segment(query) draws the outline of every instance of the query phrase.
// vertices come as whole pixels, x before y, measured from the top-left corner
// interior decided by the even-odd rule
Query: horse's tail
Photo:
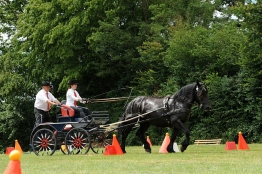
[[[135,99],[132,100],[132,101],[128,103],[126,107],[124,112],[120,118],[119,121],[124,121],[126,118],[126,116],[128,113],[129,108],[132,107],[133,104]]]
[[[122,115],[119,119],[119,122],[123,122],[123,123],[118,124],[118,134],[121,134],[122,130],[124,127],[125,123],[123,121],[124,121],[130,118],[134,115],[137,115],[138,111],[137,110],[137,106],[140,106],[141,104],[141,100],[142,102],[141,98],[145,98],[141,96],[138,97],[137,97],[128,103],[123,114]]]
[[[127,119],[131,116],[132,117],[131,115],[136,115],[140,112],[142,104],[142,102],[145,97],[144,96],[140,96],[135,98],[130,102],[128,103],[124,113],[122,115],[119,121],[123,121]]]
[[[120,138],[122,134],[123,124],[124,123],[119,123],[117,127],[117,137]],[[119,122],[121,122],[125,120],[125,111],[119,119]]]

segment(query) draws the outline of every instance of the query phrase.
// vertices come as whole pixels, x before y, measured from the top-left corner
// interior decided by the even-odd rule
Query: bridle
[[[199,86],[201,87],[196,86],[196,91],[195,89],[196,93],[195,96],[196,94],[196,100],[199,105],[200,108],[202,108],[204,103],[203,98],[203,94],[202,96],[203,90],[206,91],[207,91],[207,90],[204,85],[203,83],[202,85]]]

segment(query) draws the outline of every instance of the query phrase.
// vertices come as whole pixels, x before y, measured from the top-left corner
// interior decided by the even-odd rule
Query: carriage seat
[[[57,117],[57,122],[79,122],[83,120],[83,118],[80,118],[78,117],[79,115],[75,113],[74,108],[73,110],[70,106],[66,105],[64,104],[66,104],[66,100],[62,100],[61,102],[60,111],[61,109],[61,114],[58,114]],[[86,119],[85,117],[84,119]],[[88,117],[89,119],[89,116]]]
[[[70,106],[64,105],[66,104],[66,100],[63,100],[62,99],[60,108],[61,112],[62,113],[57,116],[57,122],[74,122],[78,121],[74,118],[75,114],[75,112]]]
[[[67,117],[65,116],[69,117],[67,116],[72,117],[76,114],[75,113],[74,109],[73,109],[69,106],[63,104],[62,106],[61,104],[61,113],[62,117]]]
[[[75,111],[69,106],[66,105],[66,100],[62,100],[61,103],[61,108],[60,106],[61,110],[61,115],[62,117],[69,116],[73,117],[75,115]]]
[[[66,105],[61,105],[61,114],[58,114],[57,118],[57,122],[75,122],[75,117],[74,119],[75,112],[72,108]]]

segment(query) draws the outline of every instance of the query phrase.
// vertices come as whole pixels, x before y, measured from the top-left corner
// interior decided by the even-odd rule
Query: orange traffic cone
[[[11,160],[8,165],[3,174],[22,174],[20,165],[20,161],[21,155],[20,151],[16,150],[13,150],[9,155],[9,157]]]
[[[6,150],[6,155],[9,155],[11,152],[12,151],[16,149],[13,147],[7,147]]]
[[[226,142],[226,145],[225,150],[236,150],[236,146],[235,142]]]
[[[241,132],[239,132],[238,143],[238,150],[250,150],[244,138],[243,137]]]
[[[123,152],[117,139],[115,134],[113,135],[112,146],[114,146],[116,154],[120,154],[119,155],[123,154]]]
[[[147,141],[149,144],[151,148],[152,144],[150,140],[149,136],[147,136]]]
[[[18,140],[15,140],[15,150],[21,151],[20,152],[22,155],[23,153],[22,149],[18,142]]]
[[[159,151],[159,153],[168,153],[167,148],[167,147],[170,143],[170,138],[168,133],[166,133],[166,135],[162,143],[161,147]]]
[[[105,147],[104,154],[105,155],[116,155],[117,154],[114,146],[112,145],[108,145]]]

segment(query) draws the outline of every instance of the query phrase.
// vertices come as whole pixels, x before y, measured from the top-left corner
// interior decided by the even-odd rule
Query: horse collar
[[[168,101],[169,103],[170,96],[168,95],[164,101],[164,106],[165,110],[169,111],[169,106]]]

